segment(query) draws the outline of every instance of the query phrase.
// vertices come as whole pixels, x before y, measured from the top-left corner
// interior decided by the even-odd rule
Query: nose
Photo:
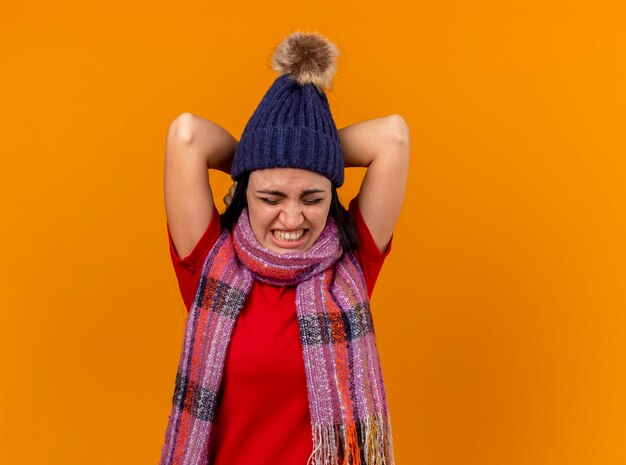
[[[293,230],[302,224],[303,220],[303,215],[300,207],[292,204],[293,205],[288,205],[283,209],[281,211],[279,218],[281,222],[287,230]]]

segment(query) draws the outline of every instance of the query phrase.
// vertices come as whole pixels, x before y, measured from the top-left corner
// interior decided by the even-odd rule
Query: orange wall
[[[3,252],[0,280],[0,464],[157,464],[169,410],[185,315],[168,254],[162,184],[165,137],[169,120],[186,110],[214,120],[237,136],[275,76],[266,63],[273,46],[292,29],[319,30],[343,50],[330,100],[337,126],[392,113],[402,114],[411,127],[412,157],[406,203],[394,238],[394,249],[380,276],[372,304],[388,394],[398,464],[461,465],[626,464],[626,316],[626,161],[626,27],[624,2],[476,1],[468,2],[252,2],[18,2],[4,8],[0,19],[1,147],[0,190]],[[362,171],[349,171],[343,199],[355,194]],[[226,192],[228,178],[215,174],[216,192]]]

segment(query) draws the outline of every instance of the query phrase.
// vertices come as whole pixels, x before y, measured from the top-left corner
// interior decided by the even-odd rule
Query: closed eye
[[[277,200],[261,197],[258,199],[265,203],[271,205],[277,205],[280,201],[281,200]]]

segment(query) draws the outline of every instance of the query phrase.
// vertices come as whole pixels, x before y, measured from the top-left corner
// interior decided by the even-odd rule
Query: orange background
[[[274,45],[294,29],[321,31],[343,51],[329,100],[338,127],[396,112],[410,124],[412,154],[407,198],[395,235],[393,251],[381,273],[372,304],[390,409],[398,465],[483,465],[626,464],[626,246],[626,130],[626,11],[623,2],[520,1],[364,2],[97,2],[17,2],[3,7],[0,23],[2,115],[0,188],[3,254],[0,281],[0,464],[157,464],[170,406],[186,314],[168,254],[163,197],[163,161],[167,124],[184,110],[214,120],[239,137],[248,118],[276,76],[267,63]],[[355,195],[363,170],[349,170],[343,201]],[[211,174],[219,200],[230,184],[225,175]]]

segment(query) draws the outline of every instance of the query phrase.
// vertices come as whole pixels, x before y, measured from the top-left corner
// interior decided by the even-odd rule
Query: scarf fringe
[[[358,430],[363,441],[363,452],[359,443],[355,424],[343,425],[316,425],[313,429],[313,439],[314,449],[306,465],[394,465],[393,441],[389,413],[387,412],[384,418],[379,415],[368,415],[361,423]],[[344,451],[343,458],[339,455],[340,449]]]

